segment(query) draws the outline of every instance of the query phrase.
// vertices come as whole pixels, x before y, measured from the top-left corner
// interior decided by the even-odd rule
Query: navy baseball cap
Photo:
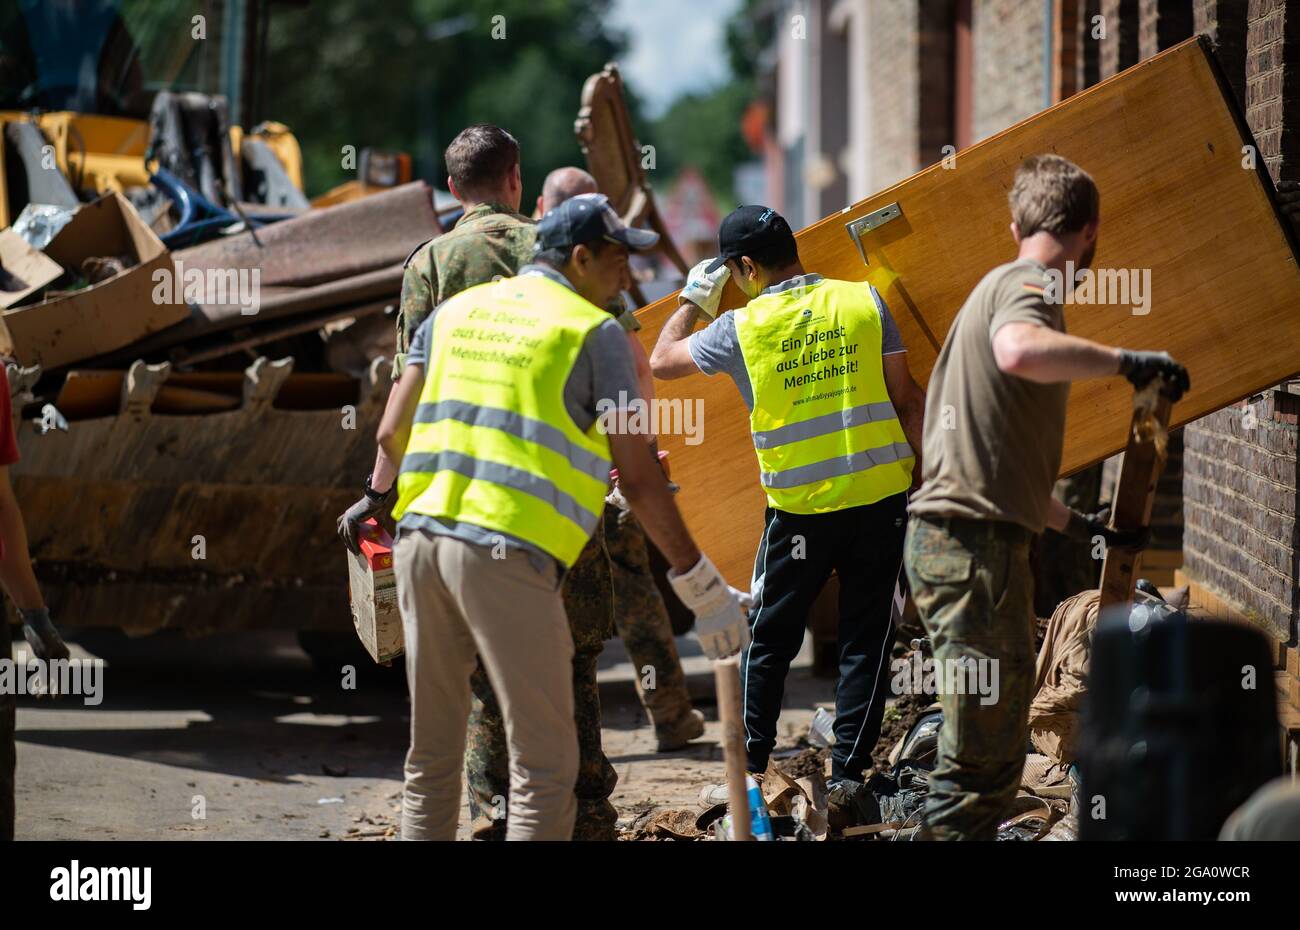
[[[719,233],[719,256],[705,270],[711,274],[729,260],[737,260],[744,255],[750,255],[772,245],[793,240],[793,233],[787,221],[772,208],[759,205],[745,205],[736,209],[723,220]]]
[[[627,226],[613,209],[606,195],[595,193],[573,196],[548,212],[538,221],[536,235],[536,251],[542,251],[555,248],[564,249],[601,239],[621,244],[634,251],[646,251],[659,242],[659,233]]]

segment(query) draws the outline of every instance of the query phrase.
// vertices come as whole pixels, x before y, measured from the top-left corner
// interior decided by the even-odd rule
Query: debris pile
[[[194,636],[266,623],[270,617],[307,630],[349,631],[346,579],[329,516],[347,506],[350,490],[367,470],[390,373],[384,359],[394,355],[394,321],[405,257],[442,229],[430,188],[421,182],[368,188],[365,193],[312,208],[275,158],[254,133],[243,135],[243,149],[197,166],[185,159],[206,157],[176,136],[185,120],[156,119],[138,128],[159,163],[117,155],[113,165],[134,165],[105,184],[41,161],[54,116],[4,114],[4,135],[26,141],[3,167],[10,197],[0,208],[0,263],[0,356],[6,358],[23,460],[13,469],[30,525],[37,572],[56,615],[107,618],[140,634],[173,625]],[[197,551],[194,527],[247,544]],[[103,517],[91,539],[72,501],[93,501]],[[269,189],[246,183],[250,158],[279,179]],[[186,99],[185,110],[203,116],[222,111]],[[158,537],[192,540],[185,546],[159,547]],[[239,517],[261,512],[257,526]],[[170,522],[159,525],[160,504]]]

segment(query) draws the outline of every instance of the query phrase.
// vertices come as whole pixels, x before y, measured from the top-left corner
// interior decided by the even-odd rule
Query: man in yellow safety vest
[[[623,495],[672,566],[669,578],[680,599],[694,611],[701,640],[711,658],[733,654],[746,644],[745,619],[736,596],[691,539],[645,436],[606,431],[641,396],[623,329],[603,310],[625,281],[629,249],[646,250],[658,240],[656,234],[627,228],[601,195],[581,195],[546,213],[537,227],[537,254],[518,276],[469,288],[436,308],[421,326],[380,427],[379,441],[399,468],[395,570],[405,631],[412,737],[406,763],[402,829],[404,839],[452,839],[455,834],[474,656],[480,656],[505,715],[510,761],[507,839],[569,839],[573,830],[578,759],[571,663],[574,647],[559,590],[560,582],[603,517],[611,464],[618,468]]]
[[[774,209],[744,205],[725,218],[719,233],[720,257],[693,267],[680,297],[680,309],[666,322],[650,360],[655,376],[667,379],[724,372],[732,377],[750,410],[750,428],[768,505],[751,587],[751,644],[741,659],[748,770],[761,775],[774,746],[786,675],[803,642],[807,614],[833,571],[840,581],[839,664],[830,808],[834,826],[870,817],[872,800],[861,784],[882,723],[892,639],[891,605],[902,556],[908,488],[912,486],[921,438],[924,395],[909,373],[905,347],[881,296],[872,285],[828,279],[804,271],[790,226]],[[730,313],[716,315],[726,278],[732,277],[750,302]],[[700,313],[714,319],[704,330],[691,333]]]

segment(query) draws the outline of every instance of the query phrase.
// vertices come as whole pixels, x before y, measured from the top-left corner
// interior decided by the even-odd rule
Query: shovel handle
[[[716,692],[723,733],[723,744],[732,827],[732,838],[737,841],[748,841],[752,839],[746,783],[747,770],[742,721],[739,667],[738,659],[733,657],[714,662]]]

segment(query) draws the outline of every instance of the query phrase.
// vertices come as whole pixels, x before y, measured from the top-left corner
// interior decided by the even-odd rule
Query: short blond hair
[[[1040,154],[1025,159],[1017,170],[1009,199],[1012,216],[1023,239],[1040,231],[1061,234],[1076,232],[1099,216],[1099,191],[1091,175],[1069,160],[1055,154]]]

